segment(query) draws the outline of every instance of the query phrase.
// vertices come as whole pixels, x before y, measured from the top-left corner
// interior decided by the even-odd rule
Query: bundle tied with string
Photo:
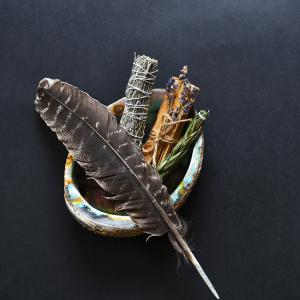
[[[190,121],[189,115],[196,97],[199,91],[199,88],[189,82],[187,76],[188,70],[187,66],[184,66],[179,76],[170,78],[167,84],[166,93],[157,115],[156,121],[151,131],[148,139],[143,148],[144,159],[148,164],[152,164],[155,167],[159,165],[172,150],[181,137],[186,124]]]
[[[158,69],[158,61],[147,56],[143,55],[134,57],[134,59],[131,76],[129,79],[125,93],[126,98],[124,111],[120,122],[121,126],[125,129],[134,140],[139,147],[141,147],[145,131],[149,102],[153,85],[156,77],[156,73]]]
[[[159,152],[163,152],[161,146],[164,145],[175,145],[179,141],[170,135],[174,129],[179,123],[185,123],[190,121],[191,119],[187,119],[175,121],[171,118],[169,114],[165,113],[163,115],[162,121],[162,125],[158,131],[152,130],[149,136],[153,141],[153,147],[152,149],[153,151],[151,159],[152,164],[156,167],[157,165],[157,161],[162,161],[158,157]]]
[[[184,134],[172,150],[170,154],[168,154],[166,158],[158,165],[156,169],[161,176],[163,180],[167,177],[175,166],[180,163],[180,162],[184,157],[187,153],[190,147],[199,137],[202,132],[203,128],[204,122],[207,118],[209,114],[209,111],[201,110],[191,119],[187,119],[189,122],[188,126]]]

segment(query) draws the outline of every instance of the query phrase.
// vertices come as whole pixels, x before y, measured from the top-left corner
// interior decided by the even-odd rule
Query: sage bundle
[[[123,128],[127,131],[139,147],[141,147],[145,131],[149,102],[153,85],[156,77],[156,73],[158,69],[158,61],[147,56],[143,55],[134,57],[134,60],[131,75],[129,79],[125,93],[126,98],[125,101],[125,106],[120,123]]]

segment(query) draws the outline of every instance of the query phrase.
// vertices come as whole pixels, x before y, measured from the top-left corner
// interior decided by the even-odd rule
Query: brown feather
[[[73,157],[85,171],[87,175],[92,178],[106,191],[113,195],[109,199],[116,202],[118,210],[126,212],[143,231],[152,235],[161,235],[168,233],[171,242],[176,250],[180,251],[195,267],[214,294],[218,297],[213,287],[183,238],[184,228],[175,211],[166,188],[162,183],[161,178],[154,168],[146,163],[139,148],[124,129],[118,124],[116,119],[105,106],[85,93],[73,86],[59,80],[43,79],[39,84],[35,103],[36,109],[48,126],[54,131]]]

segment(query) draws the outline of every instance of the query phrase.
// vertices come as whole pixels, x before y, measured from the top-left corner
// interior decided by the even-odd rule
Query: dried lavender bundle
[[[187,66],[184,66],[179,77],[173,77],[168,80],[166,91],[166,95],[158,113],[156,121],[150,133],[148,140],[143,146],[143,152],[145,161],[149,164],[151,164],[155,167],[160,164],[171,151],[182,135],[185,124],[189,121],[188,116],[199,91],[199,88],[190,83],[187,77],[188,70]]]
[[[125,103],[125,107],[120,123],[123,128],[132,136],[135,141],[137,145],[141,147],[146,125],[146,122],[149,104],[149,100],[156,75],[158,68],[158,61],[147,56],[143,55],[139,56],[139,55],[134,58],[132,71],[130,79],[129,79],[125,93],[126,97]]]

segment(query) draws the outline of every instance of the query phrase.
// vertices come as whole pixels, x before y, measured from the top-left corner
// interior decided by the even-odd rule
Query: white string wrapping
[[[131,75],[128,82],[125,93],[126,98],[124,111],[120,123],[123,128],[131,135],[139,147],[142,147],[142,140],[143,139],[145,130],[150,97],[158,68],[158,61],[149,57],[144,55],[140,56],[135,55]]]

